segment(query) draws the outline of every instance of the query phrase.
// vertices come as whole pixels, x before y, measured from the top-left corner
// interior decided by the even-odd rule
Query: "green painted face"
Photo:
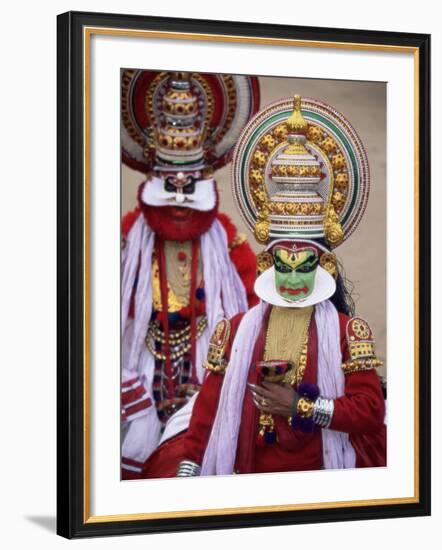
[[[297,251],[293,251],[285,248],[274,248],[273,255],[275,270],[275,280],[277,293],[286,300],[295,301],[308,297],[313,291],[316,272],[319,263],[318,256],[315,250],[309,248]]]

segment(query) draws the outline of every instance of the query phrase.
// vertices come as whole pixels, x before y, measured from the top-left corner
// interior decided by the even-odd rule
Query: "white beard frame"
[[[204,180],[199,180],[195,182],[195,192],[190,194],[185,194],[181,192],[169,192],[164,189],[164,180],[158,177],[154,177],[145,182],[141,195],[142,202],[151,206],[170,206],[188,208],[200,211],[210,211],[216,206],[216,199],[215,182],[213,178]]]

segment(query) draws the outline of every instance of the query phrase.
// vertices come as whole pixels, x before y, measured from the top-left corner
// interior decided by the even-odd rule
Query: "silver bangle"
[[[177,477],[194,477],[199,476],[201,471],[201,467],[196,463],[192,461],[188,460],[183,460],[179,465],[177,473]]]
[[[314,404],[313,411],[313,420],[319,427],[324,428],[328,428],[330,425],[333,417],[334,409],[334,399],[327,399],[322,397],[318,397]]]

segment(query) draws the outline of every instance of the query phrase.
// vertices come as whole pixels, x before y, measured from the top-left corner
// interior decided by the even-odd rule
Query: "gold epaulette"
[[[377,359],[375,354],[374,339],[371,328],[365,320],[359,317],[353,317],[347,322],[346,331],[346,336],[350,360],[342,364],[342,368],[345,374],[349,374],[355,372],[370,370],[380,366],[384,363]]]
[[[237,233],[229,245],[229,249],[231,250],[243,244],[247,240],[247,236],[243,233]]]
[[[224,374],[227,366],[227,362],[225,359],[225,353],[229,339],[231,330],[230,321],[223,319],[217,324],[214,332],[210,340],[207,357],[203,364],[203,367],[214,373]]]

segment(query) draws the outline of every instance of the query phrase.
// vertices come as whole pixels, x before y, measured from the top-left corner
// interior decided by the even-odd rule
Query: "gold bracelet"
[[[313,416],[314,408],[314,402],[311,400],[305,397],[301,397],[298,401],[297,408],[297,412],[301,417],[305,418],[309,418]]]

